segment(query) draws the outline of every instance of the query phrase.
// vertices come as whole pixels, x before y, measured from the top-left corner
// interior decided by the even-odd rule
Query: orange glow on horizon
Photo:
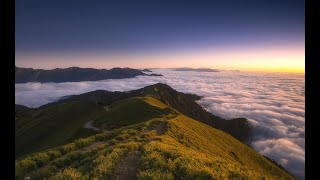
[[[120,67],[143,68],[174,68],[181,67],[204,68],[208,68],[229,70],[252,71],[300,73],[304,73],[305,63],[304,47],[294,46],[282,46],[284,47],[261,48],[219,49],[196,50],[192,51],[183,51],[167,53],[139,54],[104,55],[103,54],[82,56],[60,55],[51,56],[45,55],[24,55],[16,56],[16,65],[21,67],[44,68],[42,69],[64,68],[73,66],[84,67],[88,67],[101,69],[104,68]]]

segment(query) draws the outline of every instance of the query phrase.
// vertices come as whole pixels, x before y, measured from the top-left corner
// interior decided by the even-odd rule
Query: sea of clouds
[[[262,73],[249,73],[233,71],[207,72],[177,71],[166,69],[155,69],[154,72],[163,74],[163,77],[155,76],[139,76],[134,78],[85,82],[51,83],[28,83],[15,85],[15,103],[32,107],[38,107],[47,103],[57,100],[63,96],[84,93],[99,89],[114,91],[126,91],[141,88],[145,86],[161,82],[169,85],[179,91],[187,93],[193,93],[204,97],[197,102],[211,113],[227,119],[239,117],[244,117],[248,119],[253,127],[254,135],[251,145],[257,151],[275,160],[300,179],[304,179],[305,161],[305,79],[304,74]]]

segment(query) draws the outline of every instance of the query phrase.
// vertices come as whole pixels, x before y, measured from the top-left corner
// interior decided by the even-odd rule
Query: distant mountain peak
[[[182,68],[173,68],[174,71],[188,71],[203,72],[219,72],[222,70],[207,68],[190,68],[184,67]]]

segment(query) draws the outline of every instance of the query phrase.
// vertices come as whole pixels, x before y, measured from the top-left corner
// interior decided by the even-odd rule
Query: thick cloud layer
[[[181,72],[163,69],[159,69],[155,72],[165,75],[162,77],[154,77],[140,76],[131,79],[109,80],[90,82],[62,83],[36,83],[16,84],[16,103],[32,107],[36,107],[54,101],[63,96],[82,93],[100,89],[112,91],[126,91],[139,88],[159,82],[166,83],[175,89],[182,92],[199,94],[204,97],[197,102],[212,113],[228,119],[230,118],[243,117],[248,118],[254,128],[254,135],[252,145],[259,152],[275,160],[295,175],[300,179],[304,179],[305,149],[305,113],[304,109],[305,101],[304,75],[300,74],[288,74],[248,73],[232,71],[210,72]]]

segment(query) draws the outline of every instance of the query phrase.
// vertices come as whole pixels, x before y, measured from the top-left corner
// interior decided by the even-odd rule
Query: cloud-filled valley
[[[241,117],[248,118],[254,130],[254,136],[252,140],[252,147],[261,153],[275,160],[299,178],[304,180],[305,146],[305,110],[304,112],[305,99],[304,74],[262,73],[250,73],[231,71],[209,72],[192,72],[174,71],[166,69],[158,69],[154,72],[165,75],[161,77],[155,76],[139,76],[129,79],[124,79],[84,82],[52,83],[28,83],[15,85],[15,103],[31,107],[37,107],[56,100],[67,95],[79,94],[99,89],[113,91],[126,91],[136,89],[160,82],[166,83],[178,91],[197,94],[204,97],[197,102],[211,113],[227,119]]]

